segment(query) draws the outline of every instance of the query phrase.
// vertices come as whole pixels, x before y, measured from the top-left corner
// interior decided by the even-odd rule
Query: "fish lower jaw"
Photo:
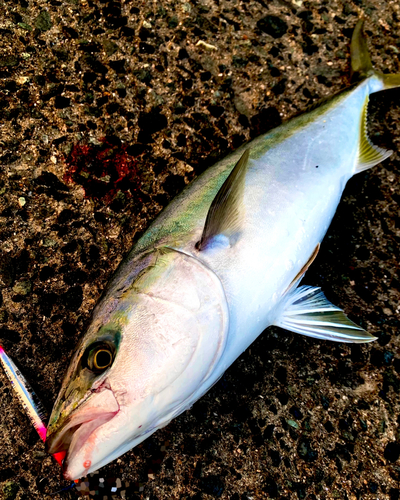
[[[141,434],[130,440],[129,439],[116,448],[106,456],[101,459],[96,461],[94,459],[91,464],[87,463],[89,467],[84,469],[83,472],[73,470],[72,467],[63,471],[64,478],[70,481],[74,481],[82,477],[92,473],[105,466],[122,455],[138,445],[149,437],[159,429],[159,427],[155,427]]]
[[[120,413],[120,405],[112,390],[105,389],[100,392],[92,393],[83,404],[68,413],[68,409],[64,409],[63,413],[68,415],[64,421],[56,421],[50,427],[46,442],[46,447],[49,453],[67,452],[62,464],[63,472],[66,478],[70,478],[78,474],[75,478],[82,477],[86,472],[92,461],[92,456],[95,450],[96,442],[96,431]],[[82,461],[80,456],[84,456]]]
[[[73,428],[73,432],[72,439],[68,447],[66,456],[62,466],[64,477],[69,480],[73,480],[86,475],[87,471],[91,466],[92,462],[92,457],[91,448],[94,448],[94,441],[91,437],[99,427],[113,419],[119,412],[119,410],[112,412],[107,412],[100,415],[91,420],[85,421]],[[77,478],[72,470],[76,468],[75,459],[85,445],[89,449],[85,453],[87,456],[82,462],[80,469],[82,471]]]

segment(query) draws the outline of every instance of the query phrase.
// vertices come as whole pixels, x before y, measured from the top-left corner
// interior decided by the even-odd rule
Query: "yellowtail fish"
[[[46,440],[47,429],[45,423],[46,417],[46,413],[41,402],[20,371],[11,359],[6,353],[3,347],[0,344],[0,360],[4,370],[13,388],[27,415],[43,442]],[[61,465],[66,453],[63,451],[53,454],[56,461]]]
[[[69,479],[79,478],[105,465],[141,442],[188,408],[207,391],[266,327],[273,325],[308,336],[344,342],[369,342],[376,338],[347,318],[342,310],[328,301],[319,288],[298,285],[314,259],[332,219],[346,183],[352,176],[385,160],[392,153],[372,145],[367,136],[367,106],[370,93],[400,86],[400,74],[384,75],[373,70],[360,23],[356,26],[351,45],[352,67],[356,83],[316,107],[247,144],[206,171],[182,192],[151,225],[116,272],[95,309],[90,326],[76,349],[53,410],[48,431],[47,446],[51,453],[65,451],[64,474]]]

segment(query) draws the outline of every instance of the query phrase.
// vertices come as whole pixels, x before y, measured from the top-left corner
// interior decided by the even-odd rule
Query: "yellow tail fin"
[[[400,73],[396,74],[385,74],[375,71],[373,68],[368,50],[366,39],[363,32],[364,19],[360,19],[355,28],[352,37],[350,49],[351,53],[351,79],[353,83],[373,75],[374,75],[380,79],[383,85],[383,88],[378,90],[384,90],[400,86]]]
[[[400,73],[394,74],[387,74],[377,73],[377,74],[381,79],[383,81],[384,87],[385,90],[397,87],[400,87]]]
[[[364,19],[360,19],[357,24],[353,32],[350,48],[351,58],[351,81],[357,81],[366,78],[374,73],[365,37],[363,31]]]

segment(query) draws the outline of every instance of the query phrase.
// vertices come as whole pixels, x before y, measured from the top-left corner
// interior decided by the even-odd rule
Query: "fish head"
[[[195,257],[169,248],[162,248],[139,258],[135,264],[122,265],[95,310],[90,324],[72,359],[50,418],[46,443],[49,453],[66,451],[63,469],[66,479],[74,480],[98,469],[138,444],[193,404],[211,386],[212,374],[224,350],[228,331],[229,315],[224,289],[218,277],[205,265]]]

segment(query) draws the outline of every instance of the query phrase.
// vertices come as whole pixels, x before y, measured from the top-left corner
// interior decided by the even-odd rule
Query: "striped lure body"
[[[20,401],[24,410],[43,442],[46,440],[47,429],[45,423],[46,417],[46,413],[40,401],[18,368],[6,353],[3,347],[0,344],[0,360],[4,370],[13,388],[15,393]],[[55,460],[61,465],[65,456],[65,452],[54,453]]]

